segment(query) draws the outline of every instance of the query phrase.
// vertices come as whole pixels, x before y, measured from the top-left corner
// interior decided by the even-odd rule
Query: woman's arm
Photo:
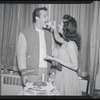
[[[54,36],[57,42],[63,43],[64,39],[63,41],[63,37],[62,39],[57,31],[56,21],[55,20],[53,26],[50,27],[53,28],[54,32]]]
[[[64,41],[62,37],[60,37],[59,32],[58,34],[57,30],[54,30],[54,36],[57,42],[62,43],[64,42],[62,41]]]

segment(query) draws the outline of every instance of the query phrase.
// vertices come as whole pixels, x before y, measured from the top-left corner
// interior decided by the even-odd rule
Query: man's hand
[[[23,78],[22,78],[24,86],[26,86],[26,83],[29,82],[29,77],[27,76],[23,76]]]

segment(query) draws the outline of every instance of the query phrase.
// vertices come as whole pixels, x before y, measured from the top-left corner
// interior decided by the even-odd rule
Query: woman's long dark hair
[[[79,34],[77,32],[77,23],[75,19],[76,18],[74,18],[69,15],[64,15],[63,20],[64,25],[63,26],[63,33],[65,41],[68,41],[66,42],[70,41],[70,40],[75,42],[78,47],[78,50],[80,50],[80,43],[81,45],[80,41],[81,43],[81,38]]]

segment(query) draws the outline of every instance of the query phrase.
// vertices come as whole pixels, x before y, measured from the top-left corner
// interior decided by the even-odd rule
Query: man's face
[[[39,21],[40,25],[42,28],[46,28],[46,23],[47,23],[49,18],[48,17],[47,11],[41,10],[40,13]]]

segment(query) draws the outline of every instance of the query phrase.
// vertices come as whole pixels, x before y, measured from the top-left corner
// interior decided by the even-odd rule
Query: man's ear
[[[36,20],[39,20],[39,17],[36,17]]]

